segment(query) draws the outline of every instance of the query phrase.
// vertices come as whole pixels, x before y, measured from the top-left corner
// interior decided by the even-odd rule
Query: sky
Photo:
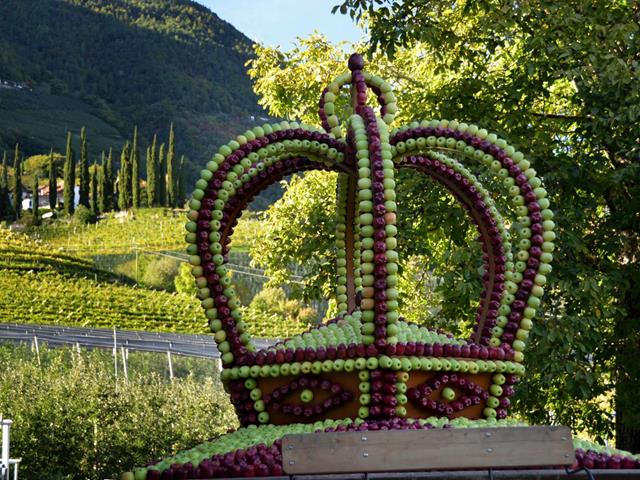
[[[279,45],[285,50],[291,49],[297,37],[305,37],[312,33],[315,29],[327,36],[329,40],[335,43],[345,40],[353,43],[361,38],[362,32],[354,24],[348,15],[331,14],[331,10],[334,5],[341,3],[340,0],[195,0],[209,8],[221,18],[229,23],[253,40],[271,46]]]

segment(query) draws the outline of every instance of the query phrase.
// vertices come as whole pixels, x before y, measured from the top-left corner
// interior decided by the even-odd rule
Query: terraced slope
[[[187,333],[204,333],[208,330],[196,299],[188,295],[175,294],[138,288],[123,282],[109,273],[94,269],[91,263],[68,255],[55,253],[46,245],[32,240],[24,235],[0,229],[0,321],[12,322],[124,328]]]

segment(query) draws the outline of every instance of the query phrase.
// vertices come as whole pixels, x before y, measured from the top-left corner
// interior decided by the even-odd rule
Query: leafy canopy
[[[534,168],[543,174],[556,215],[559,249],[555,252],[554,270],[527,355],[529,372],[519,390],[515,409],[533,423],[563,423],[605,439],[613,437],[613,393],[615,388],[619,447],[640,450],[640,446],[625,443],[620,417],[630,425],[640,425],[640,418],[631,404],[640,378],[637,356],[640,293],[632,287],[640,282],[640,170],[639,153],[640,123],[640,39],[638,32],[639,7],[623,1],[464,1],[455,3],[409,0],[403,2],[351,0],[344,2],[341,9],[365,20],[371,36],[367,69],[388,79],[394,87],[401,110],[396,126],[418,119],[444,118],[475,123],[498,134],[528,154]],[[469,321],[479,289],[479,252],[468,246],[474,231],[450,197],[426,179],[399,174],[400,252],[404,262],[404,283],[414,278],[415,292],[423,291],[425,275],[415,273],[415,257],[422,255],[425,270],[444,282],[432,292],[440,320]],[[249,69],[262,105],[273,115],[297,117],[317,125],[316,104],[321,88],[344,68],[348,52],[315,34],[287,53],[258,45]],[[299,239],[289,247],[279,245],[281,257],[307,259],[294,248],[301,243],[306,251],[331,234],[328,217],[315,231],[283,218],[277,227],[282,235]],[[332,193],[302,192],[298,184],[297,202],[289,210],[303,209],[305,203],[333,201]],[[430,316],[421,308],[409,308],[416,298],[405,299],[404,312],[420,322]],[[257,260],[272,269],[278,260],[256,251]],[[489,190],[500,190],[487,181]],[[275,245],[268,242],[262,253]]]

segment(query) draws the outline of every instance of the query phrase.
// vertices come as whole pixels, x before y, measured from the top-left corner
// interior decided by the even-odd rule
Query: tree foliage
[[[90,178],[89,169],[88,148],[86,127],[82,127],[80,134],[80,142],[81,140],[79,167],[80,171],[79,194],[79,203],[87,208],[90,208]]]
[[[12,418],[15,422],[11,431],[11,449],[23,458],[20,468],[20,476],[26,479],[92,479],[117,478],[120,472],[190,447],[214,436],[222,434],[236,424],[235,416],[214,372],[202,366],[206,362],[182,357],[173,359],[176,378],[169,380],[164,373],[167,367],[165,355],[132,352],[128,354],[128,381],[123,378],[119,357],[119,378],[114,377],[114,361],[111,353],[103,350],[48,349],[41,346],[38,356],[27,346],[3,345],[0,349],[0,410],[5,418]]]
[[[132,201],[133,208],[140,208],[140,171],[138,144],[138,129],[135,125],[133,136],[130,161],[131,165],[131,179]]]
[[[147,181],[146,191],[147,195],[147,203],[149,207],[156,206],[158,205],[157,189],[157,172],[156,151],[157,137],[155,134],[151,144],[147,149],[146,161]]]
[[[67,134],[67,142],[63,175],[64,187],[63,196],[64,210],[65,214],[70,216],[74,213],[75,191],[75,170],[76,166],[75,161],[75,154],[72,145],[72,135],[70,131]]]
[[[172,207],[176,207],[176,190],[177,170],[178,166],[175,152],[175,142],[174,127],[172,122],[170,129],[167,152],[166,156],[167,172],[166,171],[167,206]]]
[[[100,212],[99,207],[100,199],[99,201],[98,184],[98,172],[99,172],[97,164],[96,165],[95,161],[93,167],[90,172],[90,210],[92,215],[97,216]]]
[[[51,150],[49,154],[48,167],[48,181],[49,193],[48,198],[51,211],[55,210],[57,203],[57,180],[58,174],[55,163],[53,150]]]
[[[79,102],[68,97],[79,97],[90,107],[92,113],[127,137],[135,124],[145,128],[139,134],[151,136],[159,125],[175,121],[181,128],[177,149],[188,153],[190,158],[209,156],[211,149],[258,109],[244,65],[251,52],[251,40],[203,6],[189,0],[27,0],[5,0],[0,18],[0,79],[24,83],[38,91],[50,91],[56,99],[62,97],[74,109]],[[25,122],[13,131],[0,131],[0,146],[7,147],[22,139],[47,149],[50,145],[33,124]],[[78,121],[88,113],[77,109]],[[82,123],[68,125],[70,129],[79,129]],[[193,176],[196,166],[189,166]]]
[[[32,192],[32,198],[31,211],[33,218],[34,223],[38,224],[39,210],[39,196],[38,194],[39,180],[37,175],[33,175],[31,188]]]
[[[16,144],[14,153],[13,174],[14,179],[13,184],[12,196],[13,208],[16,220],[20,218],[22,207],[22,155],[18,144]]]
[[[105,186],[104,191],[105,203],[107,210],[105,211],[110,211],[114,210],[116,206],[115,201],[115,185],[113,159],[112,149],[110,147],[107,157],[104,176],[105,178]]]
[[[97,203],[97,208],[98,212],[103,213],[108,212],[107,199],[107,185],[106,158],[104,150],[101,154],[101,162],[99,166],[95,166],[99,169],[97,175],[97,194],[98,198]]]
[[[331,247],[335,229],[335,203],[333,198],[336,187],[336,175],[323,172],[309,172],[303,177],[293,176],[289,182],[283,198],[264,212],[264,228],[261,232],[261,237],[251,245],[250,252],[253,259],[265,268],[265,275],[270,277],[270,285],[278,285],[286,283],[293,294],[310,298],[330,297],[334,287],[335,263],[335,252]],[[300,280],[299,272],[293,270],[294,265],[304,265],[304,274]]]
[[[640,246],[640,150],[636,139],[640,138],[640,52],[637,5],[624,2],[552,1],[512,2],[492,1],[445,3],[428,1],[378,2],[347,0],[342,10],[368,18],[372,39],[367,69],[392,81],[401,110],[396,126],[418,119],[444,118],[475,123],[497,133],[529,154],[534,168],[543,175],[555,210],[559,244],[541,319],[537,324],[527,353],[529,372],[520,388],[516,404],[517,411],[534,423],[560,422],[603,438],[613,438],[613,413],[616,409],[618,447],[639,451],[640,415],[633,404],[640,381],[639,318]],[[479,253],[467,244],[473,235],[471,226],[453,200],[428,180],[401,172],[399,182],[400,255],[408,260],[417,254],[426,256],[425,268],[444,281],[436,290],[441,299],[441,317],[459,320],[471,319],[480,284],[475,269],[480,263]],[[259,46],[250,69],[261,104],[275,115],[290,113],[316,125],[315,107],[320,90],[345,66],[347,54],[320,36],[312,36],[287,53]],[[295,222],[282,221],[278,228],[310,250],[319,243]],[[316,194],[310,187],[306,196],[300,186],[299,203],[288,208],[294,211]],[[305,259],[295,252],[296,243],[278,254],[285,258]]]
[[[126,142],[122,149],[120,159],[120,167],[118,175],[118,208],[121,210],[127,210],[131,205],[131,199],[132,195],[131,188],[131,179],[130,146],[129,142]]]
[[[8,216],[10,211],[11,203],[9,197],[9,191],[10,191],[8,179],[8,174],[7,153],[5,150],[3,154],[2,167],[2,171],[0,174],[0,220]]]

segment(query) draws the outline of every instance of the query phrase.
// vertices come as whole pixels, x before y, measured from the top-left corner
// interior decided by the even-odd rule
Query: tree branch
[[[541,112],[530,112],[533,116],[552,119],[569,120],[573,121],[578,120],[591,120],[593,117],[590,115],[583,116],[575,115],[571,115],[557,114]]]

